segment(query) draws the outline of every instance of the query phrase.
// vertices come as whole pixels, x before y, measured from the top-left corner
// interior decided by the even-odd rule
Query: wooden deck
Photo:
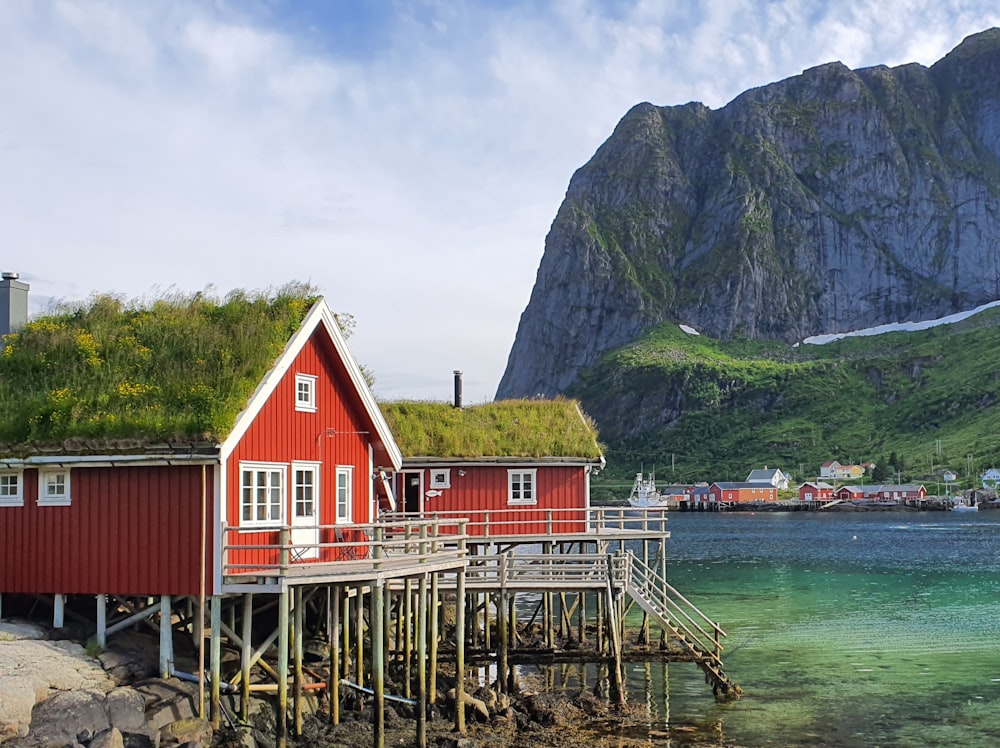
[[[516,547],[552,544],[565,559],[567,550],[574,547],[591,561],[616,547],[623,550],[625,542],[650,540],[662,543],[669,537],[663,512],[603,507],[567,510],[525,509],[462,513],[433,513],[424,516],[386,513],[377,523],[322,526],[317,529],[354,539],[305,545],[291,543],[291,526],[278,527],[278,543],[250,545],[239,542],[239,528],[222,528],[222,571],[225,592],[274,592],[304,584],[368,583],[461,569],[470,563],[479,568],[479,559],[497,557]],[[262,551],[274,561],[270,563],[236,563],[229,560],[240,551]],[[334,561],[295,560],[305,552]]]

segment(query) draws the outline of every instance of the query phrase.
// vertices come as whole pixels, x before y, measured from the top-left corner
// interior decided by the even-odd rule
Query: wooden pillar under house
[[[508,607],[508,630],[509,634],[508,652],[513,648],[517,648],[519,641],[517,630],[516,593],[512,591],[509,594]],[[507,693],[515,693],[516,689],[515,668],[509,666],[506,675],[508,683],[507,689]]]
[[[293,691],[293,707],[295,736],[301,736],[303,728],[304,708],[303,690],[304,684],[303,662],[304,648],[304,612],[303,589],[300,585],[294,589],[294,599],[292,637],[294,660]]]
[[[428,578],[426,573],[420,576],[418,587],[417,622],[416,632],[417,644],[417,713],[416,717],[417,743],[418,748],[427,748],[427,647],[428,625]]]
[[[101,649],[105,649],[107,645],[107,594],[98,594],[96,597],[96,620],[97,624],[96,643]]]
[[[356,592],[355,603],[355,638],[354,642],[355,648],[355,680],[358,685],[365,686],[364,675],[364,597],[362,588],[359,587]],[[359,705],[363,701],[359,698]]]
[[[373,741],[375,748],[385,748],[385,695],[384,691],[385,681],[384,649],[383,645],[384,637],[384,603],[385,599],[382,580],[378,580],[370,589],[370,628],[372,655],[372,679],[371,686],[374,698],[373,709]]]
[[[439,575],[435,571],[431,576],[430,584],[429,621],[429,640],[428,644],[429,652],[428,685],[429,697],[428,701],[431,706],[435,706],[437,699],[437,666],[440,617],[439,616]]]
[[[412,698],[412,659],[413,655],[412,640],[413,602],[412,579],[406,578],[404,582],[404,592],[403,603],[404,607],[403,620],[404,635],[403,640],[403,657],[405,676],[405,686],[404,693],[407,698]]]
[[[170,677],[171,664],[173,661],[171,595],[162,595],[160,603],[159,659],[159,672],[161,679]]]
[[[243,597],[243,609],[241,651],[241,720],[245,722],[249,721],[250,693],[250,681],[252,650],[253,597],[253,593],[246,593]]]
[[[497,682],[500,693],[507,693],[507,680],[506,675],[508,664],[508,644],[509,638],[507,634],[507,594],[504,587],[499,594],[499,602],[497,606]]]
[[[340,705],[339,683],[340,679],[340,641],[339,630],[341,626],[341,586],[333,586],[332,590],[328,590],[328,594],[331,598],[328,613],[327,631],[329,652],[329,673],[328,692],[330,716],[330,724],[339,725]]]
[[[341,604],[342,608],[341,613],[341,638],[342,644],[341,649],[342,657],[341,672],[340,676],[347,679],[350,675],[350,624],[351,620],[350,611],[350,592],[348,588],[344,586]]]
[[[221,703],[220,699],[221,689],[221,637],[222,597],[218,595],[212,595],[210,601],[210,613],[211,617],[210,632],[210,661],[211,681],[210,721],[214,730],[218,730],[221,725]]]
[[[276,726],[276,736],[277,748],[286,748],[287,744],[288,730],[287,716],[288,700],[287,686],[289,665],[289,593],[287,589],[282,589],[278,596],[278,710]]]
[[[456,642],[455,691],[455,730],[460,734],[465,734],[465,707],[464,702],[465,684],[465,638],[466,618],[465,569],[458,569],[456,573],[456,605],[455,638]],[[459,524],[460,550],[464,553],[465,542],[464,537],[466,528],[464,522]]]

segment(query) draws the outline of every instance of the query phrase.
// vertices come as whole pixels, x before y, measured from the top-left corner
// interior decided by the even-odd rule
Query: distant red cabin
[[[717,503],[746,503],[765,502],[769,503],[777,501],[777,490],[773,485],[758,483],[736,482],[725,482],[721,483],[715,482],[709,488],[709,501]]]
[[[834,499],[834,490],[833,486],[821,481],[816,482],[806,482],[799,486],[798,492],[800,501],[807,502],[829,501]]]

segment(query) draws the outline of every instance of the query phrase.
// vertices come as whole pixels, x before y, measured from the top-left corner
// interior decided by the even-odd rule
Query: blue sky
[[[1000,23],[994,2],[947,0],[852,1],[764,0],[495,2],[294,2],[279,0],[147,3],[9,0],[0,4],[0,222],[3,233],[0,269],[17,271],[31,284],[32,311],[102,291],[143,298],[170,291],[261,289],[300,279],[317,285],[335,310],[353,313],[358,323],[350,348],[376,374],[376,394],[385,398],[450,399],[452,370],[464,369],[466,402],[491,400],[534,281],[545,238],[573,171],[585,163],[627,110],[640,100],[668,106],[698,100],[716,109],[743,91],[836,59],[850,66],[935,62],[968,35]]]

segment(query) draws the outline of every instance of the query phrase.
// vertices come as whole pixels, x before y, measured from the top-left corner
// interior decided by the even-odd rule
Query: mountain
[[[812,68],[793,78],[747,91],[717,111],[698,103],[662,107],[643,102],[629,111],[589,162],[575,173],[549,233],[531,297],[522,317],[496,397],[551,396],[568,391],[603,354],[627,344],[664,321],[683,322],[714,338],[795,341],[808,336],[961,312],[1000,296],[1000,28],[970,36],[930,69],[919,64],[851,70],[837,62]]]

